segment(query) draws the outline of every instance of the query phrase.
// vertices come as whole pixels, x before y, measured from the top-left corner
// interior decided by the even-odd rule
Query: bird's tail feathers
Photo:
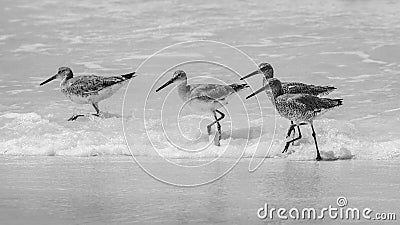
[[[343,105],[343,99],[325,99],[328,100],[326,108],[332,108],[337,107]]]
[[[123,80],[127,80],[132,78],[136,76],[135,73],[136,72],[133,72],[131,73],[126,74],[120,76],[123,78],[125,79]]]
[[[325,88],[325,92],[324,92],[320,95],[327,95],[338,88],[331,86],[323,86],[324,90]]]
[[[249,85],[244,83],[243,84],[239,84],[233,83],[235,84],[228,85],[231,86],[234,91],[237,92],[244,89],[249,87]]]
[[[336,106],[344,105],[343,104],[343,99],[331,99],[334,100],[336,102]]]

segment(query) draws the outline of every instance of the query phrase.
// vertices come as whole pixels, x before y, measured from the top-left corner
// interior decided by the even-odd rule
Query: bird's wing
[[[217,100],[222,100],[226,98],[228,96],[235,92],[233,88],[232,87],[228,85],[210,84],[193,84],[191,88],[191,97],[208,97]]]
[[[282,86],[285,92],[285,93],[292,94],[298,94],[307,92],[313,85],[308,85],[303,83],[297,82],[286,82],[282,83]]]
[[[336,106],[338,106],[342,103],[337,101],[342,99],[336,99],[322,98],[307,94],[286,94],[288,95],[285,95],[287,103],[296,104],[298,108],[299,107],[303,108],[308,111],[319,111],[323,109],[327,109],[332,108]]]
[[[72,78],[70,82],[69,83],[69,89],[72,89],[80,92],[86,94],[92,94],[100,91],[105,88],[116,84],[121,82],[125,80],[124,78],[119,76],[105,77],[104,77],[92,75],[88,76],[80,76]]]
[[[302,83],[298,82],[285,82],[281,84],[283,89],[284,89],[284,93],[293,94],[301,94],[301,93],[305,94],[316,95],[315,96],[327,94],[337,88],[330,86],[322,86],[307,84]]]
[[[91,75],[89,76],[81,76],[75,77],[70,81],[69,86],[69,87],[74,89],[78,89],[85,94],[92,94],[100,91],[108,87],[122,82],[128,79],[130,79],[122,76],[114,76],[106,77]]]

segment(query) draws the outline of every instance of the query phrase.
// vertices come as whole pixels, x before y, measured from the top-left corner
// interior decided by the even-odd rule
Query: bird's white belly
[[[89,97],[90,96],[83,96],[70,94],[66,94],[69,99],[73,102],[79,104],[89,104],[91,103]]]
[[[200,99],[195,98],[186,102],[185,104],[187,104],[192,110],[202,112],[212,112],[222,107],[228,103],[225,101],[204,101]]]
[[[104,89],[98,92],[96,93],[98,94],[91,95],[90,98],[92,102],[99,102],[112,96],[116,91],[122,87],[122,85],[117,84],[112,86],[111,86]]]

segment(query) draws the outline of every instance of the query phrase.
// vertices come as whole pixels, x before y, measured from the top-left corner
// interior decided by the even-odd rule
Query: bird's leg
[[[222,134],[221,130],[221,126],[219,122],[221,120],[225,117],[225,114],[218,110],[214,111],[214,116],[216,120],[210,125],[216,124],[214,123],[217,123],[217,133],[214,139],[214,143],[216,146],[220,146],[221,134]],[[218,119],[215,113],[216,112],[217,112],[222,116],[219,118]]]
[[[215,121],[208,125],[207,124],[207,129],[208,135],[211,135],[211,126],[215,124],[218,119],[217,118],[216,112],[214,110],[213,112],[213,116],[214,114]]]
[[[316,161],[317,159],[317,161],[322,160],[321,155],[320,157],[320,153],[319,151],[317,142],[316,137],[316,135],[313,125],[312,121],[310,124],[312,129],[312,135],[314,139],[316,149],[317,153]]]
[[[225,116],[223,113],[217,110],[216,110],[219,114],[220,112],[221,117],[217,120],[217,129],[219,136],[219,140],[221,140],[222,131],[221,130],[221,126],[219,121],[223,119]]]
[[[221,126],[219,122],[220,121],[225,117],[225,114],[218,110],[215,111],[218,112],[221,116],[220,118],[216,119],[218,136],[218,145],[216,146],[220,146],[220,142],[222,133],[221,130]],[[217,118],[216,115],[215,118]]]
[[[215,121],[217,124],[217,129],[216,134],[214,138],[214,143],[216,146],[220,146],[220,124],[219,124],[217,116],[215,111],[213,112],[215,120]]]
[[[222,120],[225,116],[225,114],[218,110],[217,110],[213,112],[214,114],[215,121],[208,125],[207,124],[207,129],[209,136],[211,133],[211,126],[213,126],[216,122],[218,126],[220,120]],[[218,112],[221,116],[221,117],[217,119],[216,113],[214,112]],[[220,128],[220,125],[219,126]]]
[[[295,138],[295,129],[294,129],[295,127],[291,128],[290,127],[287,135],[286,138],[289,138],[290,136],[291,131],[293,131],[293,138],[292,140],[296,139]],[[307,125],[307,123],[303,123],[305,122],[297,124],[297,126]],[[291,121],[291,125],[295,124],[293,123],[295,122]],[[296,143],[293,141],[292,144],[293,145]]]
[[[297,125],[292,122],[294,121],[291,121],[291,124],[288,130],[286,138],[289,138],[293,130],[294,133],[295,131],[294,129]]]
[[[92,115],[100,117],[101,116],[100,111],[98,105],[98,103],[93,103],[92,105],[95,109],[96,110],[96,114],[92,114]]]
[[[293,136],[292,140],[296,138],[295,137],[296,132],[293,126],[292,130],[293,132]],[[295,124],[293,123],[295,122],[291,121],[291,125]],[[293,145],[296,143],[292,142],[292,146]],[[287,136],[290,136],[290,132],[289,135]]]
[[[216,114],[214,111],[214,117],[217,124],[217,130],[220,134],[221,132],[221,126],[219,122],[218,123],[218,119]]]
[[[82,116],[86,116],[83,114],[75,114],[71,116],[67,121],[73,121]]]
[[[300,125],[296,125],[295,123],[296,128],[297,127],[299,135],[298,137],[286,142],[286,144],[284,150],[281,152],[283,153],[287,152],[288,149],[290,144],[291,143],[298,140],[302,138],[301,132],[300,129]]]
[[[71,116],[67,121],[73,121],[82,116],[86,116],[86,117],[89,115],[85,114],[87,115],[83,114],[75,114]],[[96,110],[96,114],[92,114],[92,115],[96,116],[100,117],[98,116],[102,116],[101,115],[100,111],[98,107],[98,103],[93,103],[92,105],[95,109]]]
[[[221,116],[217,121],[217,125],[218,131],[221,135],[221,126],[219,122],[220,121],[225,117],[225,114],[218,110],[215,111],[218,112]]]

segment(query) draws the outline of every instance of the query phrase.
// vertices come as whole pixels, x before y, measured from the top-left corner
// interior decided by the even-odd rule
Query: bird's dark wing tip
[[[241,84],[237,84],[235,83],[230,85],[233,89],[236,93],[237,92],[245,88],[248,88],[249,86],[249,85],[245,83]]]
[[[136,72],[131,72],[133,73],[130,73],[122,75],[120,76],[122,77],[127,80],[127,79],[131,79],[131,78],[136,76],[135,73]]]
[[[337,106],[343,105],[343,99],[335,99],[336,103],[337,101]]]
[[[329,90],[336,90],[337,88],[333,86],[327,86],[326,88]]]

